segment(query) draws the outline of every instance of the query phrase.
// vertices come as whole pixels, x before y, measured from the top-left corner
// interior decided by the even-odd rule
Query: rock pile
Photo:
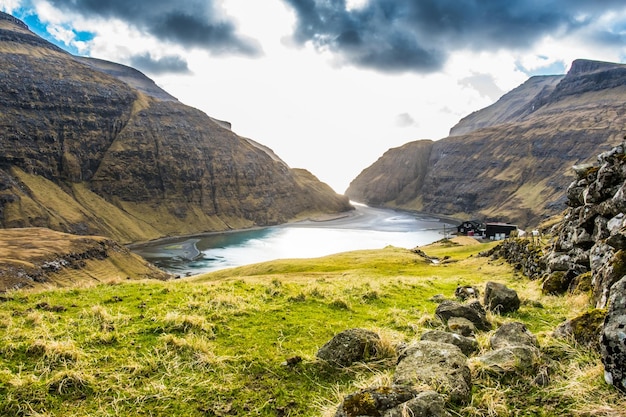
[[[493,326],[486,318],[486,310],[478,299],[464,304],[449,300],[440,302],[436,313],[448,330],[433,330],[425,332],[419,340],[398,346],[396,363],[391,386],[366,388],[346,396],[335,413],[335,417],[377,416],[396,417],[409,415],[422,416],[447,417],[451,415],[446,409],[447,404],[467,404],[471,402],[472,380],[470,360],[482,369],[498,374],[512,375],[534,371],[539,355],[537,339],[522,323],[512,322],[504,324],[496,330],[490,340],[490,349],[479,356],[475,356],[479,351],[479,345],[475,337],[467,337],[450,330],[450,322],[458,318],[466,321],[477,331],[489,331]],[[364,361],[374,357],[366,347],[381,340],[372,332],[362,329],[351,329],[340,333],[322,347],[317,355],[332,365],[346,366],[347,362]],[[506,295],[519,301],[516,292],[501,284],[489,283],[492,292]],[[515,311],[503,309],[500,303],[493,309],[497,312]],[[349,356],[352,361],[339,361],[335,359]],[[357,350],[361,355],[353,355]],[[457,292],[465,290],[460,287]]]

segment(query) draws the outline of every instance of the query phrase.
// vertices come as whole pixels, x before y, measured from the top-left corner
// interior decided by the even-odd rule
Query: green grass
[[[612,390],[601,382],[597,355],[549,338],[549,333],[560,321],[587,307],[581,295],[574,299],[542,296],[537,283],[523,279],[506,264],[476,255],[492,245],[435,247],[423,248],[430,256],[450,257],[436,266],[410,251],[391,247],[378,251],[359,251],[310,260],[278,261],[228,270],[176,282],[133,281],[105,284],[90,288],[63,289],[33,292],[21,291],[5,294],[0,306],[0,415],[31,416],[225,416],[229,415],[290,416],[331,415],[343,395],[370,384],[389,384],[393,357],[337,370],[315,359],[316,350],[338,332],[357,326],[377,331],[391,348],[397,342],[417,339],[424,330],[442,326],[434,317],[436,305],[430,298],[439,293],[451,298],[457,285],[473,284],[481,288],[487,280],[496,280],[517,289],[524,301],[521,309],[511,317],[489,317],[494,323],[521,319],[540,337],[545,368],[550,368],[553,380],[548,387],[537,388],[526,375],[504,388],[498,378],[477,374],[472,403],[455,410],[460,415],[575,415],[623,407]],[[478,340],[485,349],[490,334],[483,334]],[[303,360],[293,365],[286,365],[287,360],[299,356]],[[589,397],[596,402],[580,401]]]

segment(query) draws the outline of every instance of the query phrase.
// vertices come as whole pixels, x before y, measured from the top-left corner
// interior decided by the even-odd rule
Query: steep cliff
[[[25,25],[5,14],[0,14],[0,73],[3,81],[0,85],[0,225],[5,228],[39,226],[80,234],[102,234],[126,242],[151,239],[169,235],[202,232],[280,223],[318,213],[333,213],[350,210],[349,202],[313,177],[291,169],[270,151],[233,133],[227,124],[213,119],[196,109],[183,105],[136,70],[104,61],[74,57],[33,34]]]
[[[565,191],[573,176],[563,177],[562,172],[621,141],[626,120],[626,65],[576,60],[566,76],[535,77],[503,97],[497,103],[466,118],[452,129],[452,136],[433,142],[426,165],[415,169],[416,176],[407,176],[400,153],[390,151],[352,181],[346,193],[352,200],[371,204],[417,210],[448,215],[512,221],[524,226],[533,225],[565,208]],[[419,140],[402,146],[403,153],[419,152],[418,165],[426,158],[423,145]],[[374,190],[386,190],[388,185],[398,193],[381,193]]]

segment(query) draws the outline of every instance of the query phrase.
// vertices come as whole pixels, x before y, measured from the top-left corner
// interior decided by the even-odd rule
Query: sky
[[[95,57],[136,67],[180,101],[201,110],[212,117],[231,122],[233,131],[270,147],[291,167],[306,168],[341,194],[362,170],[374,162],[387,150],[418,139],[442,139],[462,117],[487,106],[534,75],[565,74],[574,59],[582,58],[616,62],[626,62],[626,2],[619,0],[174,0],[0,0],[0,9],[25,21],[32,31],[76,55]]]

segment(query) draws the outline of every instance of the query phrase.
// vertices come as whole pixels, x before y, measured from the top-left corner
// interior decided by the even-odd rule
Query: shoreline
[[[349,211],[333,214],[328,214],[296,220],[292,220],[287,222],[273,225],[259,226],[255,226],[247,228],[235,229],[226,229],[222,231],[207,231],[184,235],[167,236],[151,240],[131,243],[123,245],[127,248],[130,249],[147,246],[152,244],[165,243],[182,239],[190,239],[222,234],[238,233],[241,232],[261,230],[272,227],[279,227],[308,222],[317,223],[323,223],[331,221],[349,218],[355,216],[356,210],[351,210]]]

